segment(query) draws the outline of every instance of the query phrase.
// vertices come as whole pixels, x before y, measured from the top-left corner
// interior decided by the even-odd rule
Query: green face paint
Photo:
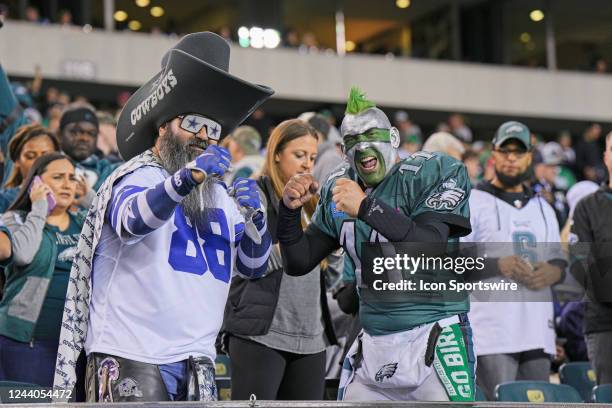
[[[378,129],[374,128],[369,130],[362,134],[345,136],[344,138],[345,150],[348,151],[352,149],[356,144],[363,142],[385,142],[390,143],[391,141],[390,133],[389,129]]]
[[[384,178],[386,173],[386,167],[384,159],[381,153],[375,147],[370,147],[366,149],[355,152],[354,164],[360,178],[369,186],[375,186],[381,182]],[[370,170],[366,169],[362,166],[361,159],[366,157],[375,157],[377,162],[374,170]]]

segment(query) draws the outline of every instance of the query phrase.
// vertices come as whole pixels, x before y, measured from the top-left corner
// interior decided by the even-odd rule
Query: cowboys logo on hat
[[[162,70],[132,95],[122,110],[117,125],[117,140],[119,151],[124,160],[128,160],[153,146],[158,133],[158,128],[164,123],[182,114],[193,113],[202,115],[220,124],[222,134],[227,135],[253,112],[260,105],[275,92],[270,88],[250,83],[228,73],[230,50],[230,46],[222,37],[210,32],[201,32],[187,35],[165,54],[162,60]]]

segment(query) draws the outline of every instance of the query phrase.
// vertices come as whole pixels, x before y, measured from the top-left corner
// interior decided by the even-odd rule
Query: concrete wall
[[[612,121],[612,75],[568,72],[549,72],[544,70],[448,62],[440,62],[365,55],[349,55],[343,58],[325,54],[304,55],[289,49],[264,50],[242,49],[236,46],[232,50],[230,71],[242,78],[273,87],[280,98],[296,100],[311,100],[340,103],[344,101],[351,85],[358,85],[367,92],[370,98],[382,105],[419,109],[523,116],[555,119]],[[111,84],[140,85],[158,71],[161,55],[178,40],[160,36],[127,32],[110,33],[99,31],[84,33],[79,28],[69,29],[53,26],[39,26],[9,20],[0,32],[0,62],[11,75],[32,76],[36,64],[40,64],[46,78],[84,80]]]

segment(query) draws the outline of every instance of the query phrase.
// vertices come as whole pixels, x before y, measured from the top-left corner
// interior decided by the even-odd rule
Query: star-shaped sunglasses
[[[220,140],[221,136],[221,125],[218,123],[210,119],[198,114],[187,114],[178,116],[178,118],[182,119],[180,123],[180,128],[189,132],[196,134],[201,131],[202,127],[206,127],[207,137],[212,140]]]

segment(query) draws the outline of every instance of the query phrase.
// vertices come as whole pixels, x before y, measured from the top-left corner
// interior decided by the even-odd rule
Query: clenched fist
[[[297,209],[310,200],[314,194],[318,191],[319,184],[318,183],[311,174],[297,174],[290,179],[285,186],[282,199],[285,206],[290,209]]]
[[[338,179],[332,191],[332,198],[336,205],[336,209],[344,212],[351,217],[357,217],[360,205],[366,195],[359,185],[359,184],[354,181],[347,179]]]

